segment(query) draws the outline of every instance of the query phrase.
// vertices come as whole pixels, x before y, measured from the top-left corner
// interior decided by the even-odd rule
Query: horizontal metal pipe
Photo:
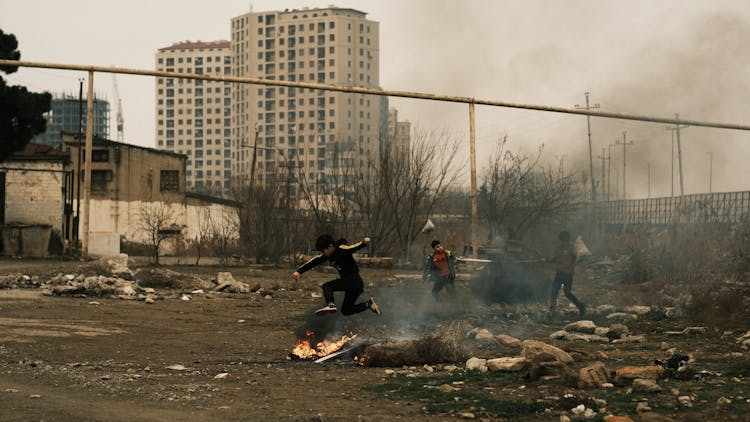
[[[437,101],[463,103],[500,107],[522,109],[617,119],[670,124],[679,124],[723,129],[740,130],[750,130],[750,126],[730,123],[712,122],[666,118],[591,110],[487,100],[469,97],[449,96],[434,94],[403,91],[395,91],[353,86],[342,86],[326,84],[284,81],[230,76],[211,74],[201,74],[170,72],[112,67],[92,66],[35,62],[5,60],[0,60],[0,66],[11,66],[99,72],[190,79],[254,84],[258,85],[292,87],[351,93],[420,99]]]

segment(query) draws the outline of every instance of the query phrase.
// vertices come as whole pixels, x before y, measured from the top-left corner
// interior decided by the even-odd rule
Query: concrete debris
[[[606,318],[609,320],[633,321],[637,320],[638,319],[638,315],[637,314],[621,312],[616,312],[607,315]]]
[[[693,404],[692,405],[693,399],[689,396],[679,396],[678,398],[678,402],[684,407],[690,408]]]
[[[504,334],[500,334],[496,336],[496,338],[501,344],[506,345],[514,346],[518,346],[522,343],[521,342],[520,340],[514,337]]]
[[[467,359],[466,366],[466,370],[477,370],[481,372],[487,372],[488,369],[487,364],[487,360],[474,357]]]
[[[512,372],[516,372],[524,370],[527,367],[528,363],[523,357],[501,357],[499,358],[490,359],[486,361],[486,367],[491,371]]]
[[[643,379],[656,380],[662,377],[665,371],[664,367],[659,365],[650,365],[646,366],[626,366],[616,370],[615,379],[615,383],[620,384],[630,382],[635,379]]]
[[[705,334],[708,328],[698,326],[700,327],[687,327],[680,331],[666,331],[665,334],[668,335],[698,335]]]
[[[493,342],[497,340],[493,334],[488,330],[486,329],[474,328],[467,333],[467,339],[473,339],[479,341],[493,341]]]
[[[129,269],[128,264],[128,254],[122,253],[116,256],[107,258],[102,258],[111,276],[127,280],[135,280],[134,273]]]
[[[563,350],[540,341],[532,340],[527,340],[522,343],[523,345],[522,355],[528,362],[549,362],[572,363],[575,361],[568,353]]]
[[[9,275],[0,276],[0,289],[28,288],[37,288],[42,284],[38,276],[31,277],[27,275],[23,274],[11,274]]]
[[[662,390],[660,386],[653,380],[637,378],[633,380],[632,386],[633,392],[646,393],[651,393],[658,392]]]
[[[597,327],[593,321],[587,320],[580,320],[569,324],[564,327],[564,330],[578,332],[588,334],[594,334]]]
[[[221,291],[231,293],[250,293],[250,288],[248,284],[236,281],[230,272],[219,272],[215,281],[216,285],[212,290],[217,291]]]
[[[611,379],[611,371],[607,369],[605,365],[601,362],[597,362],[592,365],[580,369],[578,375],[579,375],[578,382],[578,388],[597,387],[601,387]]]

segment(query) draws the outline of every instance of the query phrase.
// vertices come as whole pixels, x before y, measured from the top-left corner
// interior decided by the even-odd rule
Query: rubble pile
[[[627,326],[619,323],[614,323],[607,327],[598,327],[592,320],[581,320],[566,325],[563,329],[550,334],[549,338],[554,340],[581,341],[591,343],[617,343],[640,342],[646,341],[644,335],[631,335]]]
[[[12,274],[8,275],[0,276],[0,289],[28,288],[38,288],[41,284],[40,278],[37,276],[31,276],[23,274]]]
[[[110,277],[101,275],[97,276],[86,276],[82,274],[58,274],[40,286],[43,290],[43,294],[48,295],[60,295],[95,296],[100,297],[111,296],[123,299],[152,300],[159,298],[154,288],[144,288],[138,285],[137,282],[117,277]]]

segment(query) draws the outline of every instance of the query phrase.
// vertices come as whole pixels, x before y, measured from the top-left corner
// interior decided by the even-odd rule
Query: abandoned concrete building
[[[93,256],[107,256],[119,253],[121,241],[144,242],[147,236],[143,229],[144,216],[157,209],[167,216],[165,229],[186,240],[197,239],[206,220],[220,221],[231,230],[237,231],[238,204],[234,201],[185,192],[186,155],[121,143],[96,137],[93,142],[91,169],[91,186],[88,253]],[[75,245],[83,229],[78,223],[86,208],[81,205],[79,191],[84,173],[85,151],[79,150],[78,134],[62,133],[62,150],[42,145],[30,144],[0,165],[0,222],[3,226],[3,253],[7,255],[42,256],[61,253]],[[35,239],[37,245],[32,249],[31,238]],[[164,253],[170,253],[168,241]],[[232,233],[230,237],[238,237],[238,233]]]

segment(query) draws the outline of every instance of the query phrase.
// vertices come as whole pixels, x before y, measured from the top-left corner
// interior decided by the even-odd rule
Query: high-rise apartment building
[[[54,97],[51,102],[51,110],[44,115],[47,122],[46,131],[33,138],[32,142],[39,143],[56,147],[61,145],[62,137],[62,132],[77,133],[80,129],[84,134],[87,126],[87,100],[85,96],[80,102],[78,95],[62,94]],[[93,131],[96,137],[108,138],[110,134],[109,118],[110,106],[108,101],[95,96],[93,103],[94,114]]]
[[[387,129],[387,106],[383,97],[290,87],[268,87],[245,84],[232,84],[232,139],[235,159],[231,165],[237,186],[244,186],[254,177],[253,183],[267,183],[286,177],[292,172],[312,183],[334,179],[342,174],[364,168],[369,157],[375,158],[378,153],[381,138]],[[332,7],[248,13],[231,19],[231,51],[234,76],[284,81],[306,82],[379,88],[379,23],[366,18],[366,13],[357,10]],[[257,137],[257,148],[253,148]]]
[[[411,137],[411,124],[408,120],[402,121],[398,121],[398,110],[393,107],[389,108],[388,129],[388,134],[385,138],[387,141],[387,150],[391,154],[401,155],[408,157],[410,153]]]
[[[157,148],[187,155],[186,183],[189,190],[210,193],[217,196],[226,194],[230,191],[232,174],[231,119],[231,85],[227,82],[158,77],[156,81],[156,138]],[[156,69],[160,71],[223,75],[228,75],[232,73],[230,41],[221,40],[212,42],[180,42],[158,50],[156,54]]]

